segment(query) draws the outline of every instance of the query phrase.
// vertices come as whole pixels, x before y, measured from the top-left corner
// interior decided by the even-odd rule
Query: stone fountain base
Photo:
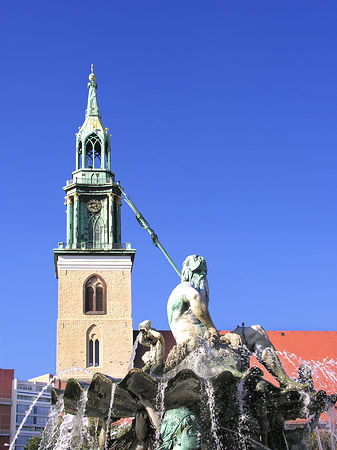
[[[263,372],[257,367],[253,367],[242,377],[236,377],[230,370],[224,370],[216,376],[208,379],[202,378],[193,371],[188,369],[181,370],[171,378],[166,374],[165,378],[154,378],[139,369],[132,369],[123,380],[117,380],[99,373],[94,375],[90,385],[71,379],[67,382],[65,392],[53,389],[52,396],[54,404],[59,397],[63,397],[66,412],[76,415],[82,392],[88,389],[88,397],[84,414],[89,417],[94,417],[113,422],[123,418],[135,417],[138,411],[145,409],[151,422],[153,429],[160,427],[161,408],[167,410],[186,407],[196,414],[200,419],[202,440],[207,443],[207,448],[220,448],[233,450],[266,448],[274,450],[300,449],[304,438],[316,425],[321,413],[336,402],[336,396],[329,396],[323,391],[306,392],[301,390],[285,392],[263,379]],[[287,422],[305,418],[305,424],[294,425],[289,429]],[[158,405],[158,392],[163,389],[162,405]],[[112,408],[111,403],[112,392],[114,396]],[[115,445],[114,449],[120,448]]]

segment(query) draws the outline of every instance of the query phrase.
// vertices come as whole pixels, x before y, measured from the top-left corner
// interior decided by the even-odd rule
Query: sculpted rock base
[[[204,379],[188,369],[182,370],[167,382],[164,394],[164,406],[166,411],[179,408],[186,407],[199,418],[202,442],[208,442],[208,448],[214,448],[214,437],[210,431],[215,427],[218,438],[224,449],[241,450],[244,442],[247,448],[260,449],[262,444],[272,450],[285,450],[297,447],[316,424],[321,413],[336,401],[336,396],[327,396],[324,391],[305,393],[298,391],[282,393],[281,389],[264,380],[260,368],[252,368],[243,377],[237,378],[231,371],[225,370],[210,380],[214,397],[216,424],[210,413],[209,404],[209,395]],[[119,381],[101,374],[95,374],[88,390],[88,400],[85,412],[86,416],[107,419],[109,410],[112,383],[117,383],[114,401],[112,422],[124,417],[135,417],[140,410],[147,411],[153,431],[158,424],[156,420],[157,409],[156,401],[159,385],[158,380],[138,369],[133,369],[123,380]],[[63,395],[66,413],[77,414],[77,404],[82,391],[88,387],[75,380],[68,380],[65,392],[53,390],[53,402],[55,403],[58,396]],[[313,417],[307,426],[300,425],[290,431],[285,422],[299,418],[307,419],[309,415]],[[118,448],[118,442],[114,442],[112,449],[122,449],[125,444],[125,438]]]

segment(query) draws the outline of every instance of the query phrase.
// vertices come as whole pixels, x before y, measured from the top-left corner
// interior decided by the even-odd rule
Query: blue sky
[[[207,258],[211,293],[210,310],[218,329],[231,329],[243,321],[247,324],[262,323],[268,330],[336,330],[336,292],[337,220],[336,205],[337,57],[337,4],[333,1],[169,0],[23,2],[7,2],[2,8],[1,40],[2,80],[1,122],[2,172],[2,222],[0,368],[15,368],[17,377],[25,379],[55,370],[57,302],[57,283],[54,273],[52,249],[65,239],[65,212],[63,187],[75,167],[75,133],[84,120],[90,64],[94,63],[103,122],[112,134],[112,164],[117,178],[157,233],[165,248],[179,267],[187,254],[198,253]],[[124,203],[122,214],[122,240],[137,249],[132,281],[134,326],[148,317],[158,329],[167,329],[166,300],[179,279]]]

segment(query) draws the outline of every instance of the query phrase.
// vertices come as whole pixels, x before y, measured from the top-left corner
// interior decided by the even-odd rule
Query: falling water
[[[302,409],[302,413],[308,421],[310,413],[309,409],[310,401],[311,401],[309,393],[305,391],[300,391],[300,393],[301,401],[303,405]]]
[[[286,445],[286,449],[289,450],[289,447],[288,442],[286,438],[286,436],[283,430],[282,432],[283,438]]]
[[[208,379],[205,379],[204,382],[205,389],[207,394],[207,401],[210,414],[211,424],[211,433],[214,440],[215,441],[217,450],[222,450],[222,445],[219,438],[219,434],[218,432],[219,430],[217,413],[215,403],[215,398],[213,385],[211,383]]]
[[[55,381],[58,378],[66,373],[69,374],[72,372],[83,372],[88,374],[92,376],[92,372],[86,369],[82,369],[77,367],[78,366],[73,366],[72,368],[68,368],[58,373],[58,374],[51,378],[49,382],[43,388],[34,400],[27,411],[26,412],[24,417],[11,443],[10,442],[9,450],[13,450],[16,441],[28,417],[32,411],[35,405],[44,393]]]
[[[331,442],[331,446],[332,450],[335,450],[335,440],[336,436],[335,436],[336,416],[336,411],[335,406],[333,406],[329,408],[328,412],[329,426]]]
[[[298,377],[298,369],[301,364],[305,363],[311,366],[313,379],[316,389],[322,389],[330,393],[337,392],[337,361],[331,358],[325,358],[321,360],[305,360],[292,353],[282,351],[277,353],[283,358],[286,359],[288,363],[293,367],[293,372],[288,374],[292,377]]]
[[[140,334],[139,332],[134,343],[133,348],[131,353],[130,362],[128,368],[128,373],[134,366],[134,361],[136,353],[136,352],[139,342],[141,336],[141,332]]]
[[[91,377],[93,376],[93,372],[88,369],[84,368],[80,368],[76,366],[73,366],[73,367],[65,369],[60,372],[56,375],[54,376],[54,380],[60,377],[65,374],[70,375],[73,373],[84,373],[90,375]]]
[[[55,444],[52,448],[54,449],[52,450],[68,450],[70,446],[72,432],[73,426],[74,416],[70,414],[65,414],[63,417],[62,423],[59,429],[59,434]]]
[[[237,397],[239,409],[239,415],[238,432],[241,438],[242,448],[246,448],[245,436],[244,435],[245,429],[246,427],[247,415],[244,408],[244,394],[245,396],[244,380],[240,380],[238,383],[237,388]]]
[[[155,400],[156,410],[158,414],[159,418],[159,422],[161,423],[165,412],[164,400],[164,396],[165,390],[167,386],[167,381],[162,381],[158,383],[158,388],[156,398]],[[156,429],[155,435],[154,450],[155,450],[159,447],[160,441],[160,429]]]
[[[43,432],[41,441],[39,446],[39,450],[43,449],[54,448],[55,442],[57,438],[57,433],[61,415],[63,414],[64,409],[64,405],[63,398],[59,397],[57,400],[56,405],[53,406],[50,413],[48,421]]]
[[[315,429],[316,439],[317,437],[318,446],[319,450],[324,450],[321,442],[320,435],[318,427],[316,427]]]
[[[220,426],[221,429],[226,431],[229,433],[235,434],[239,436],[242,439],[246,441],[248,441],[255,444],[256,447],[266,450],[270,450],[270,448],[268,447],[248,436],[244,436],[240,433],[234,430],[224,427]],[[228,449],[226,448],[226,450],[230,450]]]
[[[329,393],[337,392],[337,361],[331,358],[325,358],[321,360],[305,360],[292,353],[284,351],[282,352],[278,352],[281,357],[285,359],[290,364],[293,369],[289,375],[297,379],[298,373],[298,367],[303,363],[310,365],[312,370],[312,376],[316,390],[322,389]],[[332,416],[328,412],[329,422],[329,427],[331,443],[331,449],[335,450],[335,431],[336,415]],[[308,409],[308,400],[309,402],[308,394],[303,393],[304,407],[304,412],[307,418],[309,414]],[[315,432],[320,450],[322,447],[319,432],[319,427],[317,427]],[[331,414],[334,412],[334,408],[331,408]]]
[[[74,418],[73,423],[73,428],[71,434],[71,442],[75,441],[77,443],[77,447],[80,447],[83,441],[84,435],[84,424],[87,425],[83,420],[86,406],[88,398],[88,390],[84,389],[81,393],[80,399],[78,400],[77,407],[77,414]]]
[[[110,426],[112,415],[114,399],[116,391],[117,384],[112,382],[111,391],[111,395],[109,408],[107,421],[106,426],[106,436],[104,449],[105,448],[106,450],[108,441],[109,436]]]

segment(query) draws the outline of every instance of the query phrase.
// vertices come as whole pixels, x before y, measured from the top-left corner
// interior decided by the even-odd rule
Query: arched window
[[[77,163],[78,168],[82,168],[82,142],[83,141],[79,140],[78,145],[78,156],[77,154],[78,158]]]
[[[106,285],[102,277],[96,275],[92,275],[84,284],[84,314],[106,314]]]
[[[93,311],[93,305],[94,292],[93,287],[92,285],[88,285],[87,287],[86,285],[85,302],[85,308],[86,312],[91,311]]]
[[[97,338],[95,341],[95,366],[99,366],[99,341]]]
[[[96,168],[100,168],[101,150],[101,145],[100,140],[97,134],[95,133],[94,133],[87,137],[87,138],[85,142],[86,148],[86,167],[89,168],[95,167],[95,162],[96,164]]]
[[[100,352],[100,347],[101,333],[99,327],[96,325],[92,325],[87,332],[87,367],[97,367],[102,365],[101,357]]]
[[[93,351],[94,353],[93,346],[93,341],[91,338],[89,341],[89,349],[88,364],[89,366],[93,366]]]
[[[111,170],[109,166],[109,154],[110,148],[108,140],[105,143],[105,167],[107,170]]]
[[[100,243],[100,224],[98,220],[97,220],[95,225],[94,232],[94,237],[93,235],[94,242],[93,242],[96,248]]]
[[[103,309],[103,289],[101,285],[97,285],[96,290],[96,310],[98,311],[102,311]]]
[[[94,223],[94,219],[90,220],[89,225],[88,223],[89,240],[88,242],[89,248],[100,248],[101,240],[101,220],[99,217]]]
[[[89,241],[88,239],[89,248],[93,248],[93,223],[91,219],[88,225]]]

